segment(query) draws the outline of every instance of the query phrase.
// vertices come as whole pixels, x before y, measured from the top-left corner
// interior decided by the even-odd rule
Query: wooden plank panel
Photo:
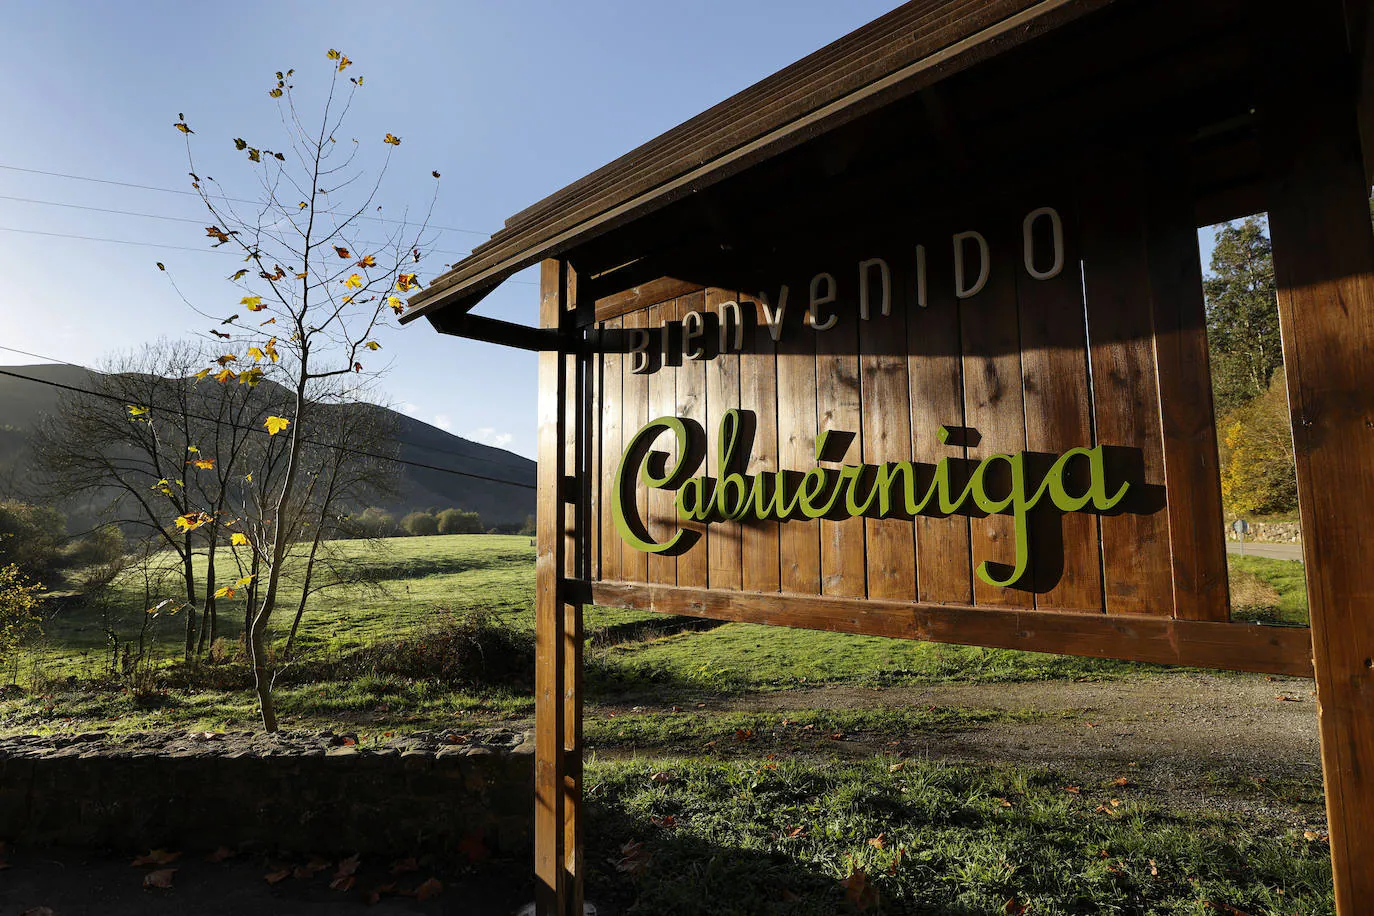
[[[1261,137],[1267,160],[1269,210],[1288,394],[1291,412],[1317,686],[1318,716],[1337,914],[1348,916],[1367,912],[1374,895],[1374,691],[1374,615],[1370,615],[1374,541],[1368,530],[1374,502],[1374,359],[1374,240],[1371,236],[1357,122],[1339,3],[1328,0],[1307,5],[1299,17],[1287,5],[1266,0],[1256,5],[1259,59],[1273,62],[1260,75]]]
[[[706,364],[704,359],[689,360],[684,357],[682,365],[676,372],[676,415],[705,427],[707,422],[707,399]],[[704,587],[708,584],[710,524],[678,521],[682,527],[697,532],[699,536],[695,544],[678,557],[678,583],[683,586]],[[689,312],[703,313],[705,302],[705,291],[699,291],[676,299],[676,319],[680,324]]]
[[[984,227],[991,262],[983,289],[959,301],[959,309],[964,365],[965,425],[977,435],[969,442],[968,455],[971,462],[996,453],[1013,454],[1025,448],[1025,412],[1022,387],[1015,272],[1019,267],[1021,247],[1014,234],[1006,229],[1014,211],[1008,206],[965,219],[968,225]],[[972,565],[975,571],[984,561],[1011,567],[1015,554],[1015,536],[1012,516],[1002,514],[970,519]],[[1012,587],[993,586],[974,575],[974,604],[1007,607],[1031,607],[1034,601],[1024,579]],[[975,240],[961,242],[965,261],[964,288],[975,288],[981,256]]]
[[[1061,271],[1052,278],[1036,279],[1022,267],[1016,271],[1027,451],[1039,456],[1056,456],[1073,448],[1092,446],[1091,392],[1088,368],[1087,334],[1081,281],[1079,235],[1076,205],[1067,191],[1057,188],[1023,198],[1022,217],[1042,207],[1052,207],[1060,222],[1063,250]],[[1099,610],[1104,609],[1098,517],[1087,513],[1058,513],[1046,501],[1030,517],[1032,577],[1036,608]],[[1037,271],[1048,272],[1055,262],[1051,232],[1038,233],[1051,226],[1051,216],[1037,217],[1033,240],[1048,243],[1035,246]],[[1053,458],[1035,457],[1031,462],[1039,473],[1047,470]],[[1073,493],[1083,492],[1087,483],[1072,479]]]
[[[538,486],[535,623],[536,668],[535,673],[536,722],[535,809],[535,850],[536,904],[551,914],[565,900],[564,835],[564,782],[563,625],[564,503],[561,497],[564,451],[565,357],[556,351],[539,354]],[[541,265],[541,327],[558,328],[562,301],[561,264],[550,259]]]
[[[815,333],[816,341],[816,402],[818,431],[831,433],[832,442],[841,433],[854,438],[845,452],[819,462],[822,466],[839,467],[847,456],[862,455],[862,405],[858,350],[858,283],[846,270],[838,278],[838,300],[833,305],[837,323],[829,330],[816,332],[804,327],[795,332],[804,335]],[[821,590],[823,594],[847,597],[863,596],[866,590],[865,541],[865,521],[861,518],[848,518],[841,520],[821,519]],[[798,301],[792,307],[801,310],[801,290],[797,289]],[[841,263],[848,267],[855,263],[846,257]]]
[[[622,451],[621,429],[622,415],[622,366],[624,355],[608,351],[602,355],[603,379],[600,387],[601,405],[599,425],[602,459],[600,484],[601,502],[600,525],[603,548],[600,578],[614,580],[621,578],[623,543],[615,529],[613,517],[609,509],[611,494]],[[618,317],[604,323],[602,327],[613,338],[623,329],[623,319]]]
[[[864,463],[874,465],[911,459],[912,444],[911,411],[906,349],[908,303],[897,298],[897,289],[915,284],[913,253],[908,248],[900,251],[885,250],[883,261],[888,270],[890,301],[888,316],[881,313],[881,271],[875,266],[869,269],[870,319],[859,321],[859,341],[862,408],[862,454]],[[867,518],[865,524],[867,575],[867,594],[873,598],[916,600],[917,594],[915,527],[914,520]]]
[[[776,596],[752,593],[725,595],[707,590],[607,583],[592,585],[590,593],[597,604],[638,608],[669,614],[941,642],[1167,664],[1197,666],[1311,677],[1310,641],[1307,628],[1192,621],[1145,615],[1119,615],[944,605],[797,595]]]
[[[747,471],[750,476],[778,470],[777,391],[778,372],[774,341],[765,327],[756,327],[740,358],[740,407],[754,417],[753,449]],[[780,587],[779,521],[751,521],[742,527],[742,587],[748,591],[777,592]],[[751,308],[755,315],[762,315],[760,303],[741,295],[741,304],[747,317]]]
[[[908,311],[907,341],[913,461],[931,466],[944,457],[963,457],[962,437],[948,444],[940,442],[937,432],[942,425],[958,429],[965,425],[962,352],[958,303],[955,297],[947,227],[922,233],[919,239],[925,250],[925,307],[919,306],[916,282],[900,284],[897,295]],[[925,515],[916,518],[918,595],[921,601],[936,604],[969,604],[973,602],[969,519],[961,514],[944,517]]]
[[[716,432],[725,409],[740,407],[739,355],[737,351],[721,351],[707,366],[707,428],[710,445],[707,451],[708,475],[719,482],[723,472],[720,466]],[[709,544],[709,583],[711,588],[738,590],[742,584],[742,526],[739,522],[724,521],[712,523]],[[722,304],[737,300],[734,292],[712,287],[705,291],[705,308],[719,314]]]
[[[581,469],[579,478],[587,505],[583,516],[588,540],[588,565],[583,574],[584,578],[600,580],[603,549],[601,519],[602,432],[604,367],[604,354],[588,350],[582,359],[587,388],[587,395],[583,411],[583,428],[586,441],[583,447],[585,467]]]
[[[579,360],[572,355],[563,359],[564,387],[563,417],[564,431],[563,454],[564,482],[561,495],[565,503],[563,527],[565,544],[564,551],[564,575],[570,578],[578,578],[582,573],[581,565],[585,557],[586,544],[578,537],[582,533],[583,481],[578,476],[581,465],[578,452],[578,440],[585,406],[583,399],[586,395],[584,382],[579,371]]]
[[[622,365],[622,420],[621,424],[622,450],[631,437],[648,422],[648,378],[646,374],[632,371],[632,355],[624,354]],[[624,581],[646,582],[648,574],[648,555],[635,549],[621,540],[621,577]],[[647,330],[648,313],[642,310],[624,316],[624,330]],[[647,489],[642,482],[636,482],[636,499],[641,512],[647,511],[648,498]]]
[[[1105,608],[1108,613],[1174,614],[1168,518],[1163,499],[1164,476],[1162,435],[1152,335],[1153,331],[1145,237],[1144,173],[1138,161],[1106,163],[1086,177],[1079,199],[1096,441],[1114,451],[1108,470],[1131,481],[1133,492],[1122,505],[1127,511],[1100,518],[1103,547]]]
[[[801,320],[803,310],[790,300],[780,338],[775,347],[777,370],[777,413],[778,457],[780,469],[802,471],[814,465],[817,428],[816,393],[816,335],[803,327]],[[793,519],[781,524],[779,530],[780,560],[780,587],[783,592],[802,594],[820,594],[820,522],[815,520]],[[792,276],[793,286],[797,287],[797,277]],[[802,284],[809,282],[809,278],[799,278]],[[776,289],[768,294],[777,298]]]
[[[1216,428],[1214,418],[1200,258],[1189,191],[1192,186],[1178,150],[1165,152],[1152,164],[1148,234],[1151,288],[1169,518],[1175,615],[1186,619],[1229,620],[1229,595]]]
[[[649,397],[649,421],[676,413],[676,376],[679,371],[666,353],[670,350],[671,330],[676,321],[676,300],[670,300],[648,308],[648,324],[651,335],[650,350],[660,354],[648,379]],[[649,532],[654,541],[661,542],[670,538],[677,529],[673,491],[656,487],[648,492]],[[660,584],[677,584],[677,557],[661,553],[647,555],[649,581]],[[668,453],[670,466],[678,460],[676,444],[671,435],[662,434],[654,444],[654,450]]]

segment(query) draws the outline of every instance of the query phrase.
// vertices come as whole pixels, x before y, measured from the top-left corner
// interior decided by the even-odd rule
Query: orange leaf
[[[348,249],[344,247],[334,246],[334,249],[340,258],[345,259],[351,258],[352,256]]]
[[[399,146],[401,142],[400,138],[395,136],[388,131],[384,139],[384,143],[395,146]]]
[[[432,877],[417,887],[415,891],[415,896],[417,900],[424,901],[437,896],[443,892],[443,885],[436,879]]]
[[[851,873],[841,884],[845,889],[845,898],[856,910],[863,911],[878,904],[879,898],[877,889],[868,884],[864,869],[855,867]]]
[[[274,885],[282,881],[291,876],[291,870],[283,868],[278,870],[267,873],[264,877],[267,883]]]
[[[375,257],[371,255],[367,255],[356,262],[358,267],[367,268],[376,267],[376,262]]]

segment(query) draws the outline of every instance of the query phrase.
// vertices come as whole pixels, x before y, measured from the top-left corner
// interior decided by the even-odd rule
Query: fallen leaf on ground
[[[650,780],[656,783],[668,783],[672,778],[670,775],[664,772],[656,772],[650,776]]]
[[[131,863],[132,868],[152,865],[159,866],[170,864],[181,856],[181,852],[171,852],[160,849],[155,849],[144,855],[136,858]]]
[[[996,799],[1000,806],[1008,808],[1012,807],[1012,803],[1005,798],[1000,797]]]
[[[335,877],[330,885],[331,890],[342,892],[347,891],[352,888],[355,882],[355,877],[351,875]]]
[[[1130,780],[1125,777],[1119,777],[1113,781],[1113,785],[1122,787],[1126,786],[1130,784]]]
[[[267,873],[264,877],[267,883],[274,885],[291,876],[291,871],[288,869],[281,869]]]
[[[903,762],[898,762],[889,765],[889,772],[895,773],[904,769],[906,764]]]
[[[651,857],[645,850],[642,843],[635,841],[629,841],[620,848],[621,858],[618,860],[611,860],[618,871],[633,875],[641,875],[647,868]]]
[[[651,817],[651,822],[661,828],[670,829],[676,826],[676,818],[672,815],[668,815],[661,817]]]
[[[747,741],[753,738],[754,734],[753,729],[744,728],[736,729],[735,735],[736,741]]]
[[[338,865],[335,875],[336,879],[350,876],[356,873],[360,863],[360,856],[356,854],[348,858],[341,860]]]
[[[218,849],[206,856],[206,861],[213,862],[221,862],[232,857],[236,854],[227,847],[221,845]]]
[[[56,916],[55,911],[48,907],[44,906],[38,906],[23,911],[19,916]]]
[[[146,874],[143,879],[143,886],[146,888],[159,888],[164,889],[171,888],[174,874],[178,869],[173,868],[156,870]]]
[[[1020,903],[1014,896],[1006,901],[1003,908],[1004,913],[1011,914],[1011,916],[1022,916],[1028,912],[1031,906]]]
[[[878,835],[868,840],[869,845],[881,850],[886,848],[886,842],[885,833],[881,833]]]
[[[415,898],[420,901],[424,901],[437,896],[443,892],[443,884],[432,877],[415,889]]]
[[[878,904],[879,896],[876,888],[868,884],[865,871],[861,868],[854,868],[848,878],[844,879],[841,884],[845,889],[845,898],[856,910],[863,911]]]
[[[1077,786],[1063,786],[1063,791],[1070,793],[1075,795],[1080,794],[1081,789]]]

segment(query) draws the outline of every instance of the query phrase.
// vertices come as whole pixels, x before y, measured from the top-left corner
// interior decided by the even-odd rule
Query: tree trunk
[[[201,623],[195,653],[197,657],[202,656],[205,650],[207,641],[207,633],[215,616],[216,608],[216,556],[215,545],[217,541],[217,531],[213,525],[210,530],[205,587],[206,601],[201,619]]]
[[[255,691],[259,700],[263,728],[269,733],[275,733],[278,728],[274,700],[272,693],[272,672],[267,659],[266,633],[268,619],[265,615],[259,615],[254,619],[248,642],[253,663]]]
[[[185,538],[182,556],[187,599],[186,614],[186,624],[184,654],[184,659],[187,664],[192,661],[195,643],[196,625],[196,615],[195,610],[196,588],[193,564],[193,556],[191,535],[188,531]]]

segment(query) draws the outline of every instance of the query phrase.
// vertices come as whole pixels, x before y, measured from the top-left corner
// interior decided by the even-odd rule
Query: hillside
[[[416,509],[453,507],[478,512],[488,525],[518,524],[535,511],[534,490],[406,464],[403,468],[397,497],[383,506],[398,517]],[[470,474],[531,484],[535,483],[535,463],[512,452],[472,442],[386,408],[367,405],[362,409],[379,409],[393,417],[397,425],[401,460]],[[62,393],[61,389],[0,374],[0,496],[22,490],[28,461],[28,436],[45,415],[52,414]],[[0,367],[36,379],[79,388],[89,388],[94,374],[76,367],[52,365]]]

